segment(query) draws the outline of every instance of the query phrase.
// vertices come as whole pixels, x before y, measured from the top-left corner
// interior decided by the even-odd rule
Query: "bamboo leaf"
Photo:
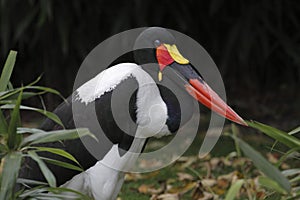
[[[289,192],[291,190],[291,186],[287,178],[275,167],[271,164],[258,152],[249,145],[242,140],[234,136],[232,136],[239,144],[241,149],[245,155],[251,159],[256,167],[263,173],[270,178],[276,182],[287,192]]]
[[[60,92],[59,92],[56,90],[51,88],[40,86],[26,86],[26,89],[34,89],[44,91],[55,94],[61,96]]]
[[[21,135],[17,135],[17,126],[21,125],[20,124],[20,113],[19,111],[22,98],[22,90],[19,95],[16,103],[13,108],[13,113],[12,111],[10,122],[8,128],[8,139],[7,143],[9,148],[12,149],[16,148],[18,145],[20,141],[18,138]]]
[[[55,148],[45,147],[33,147],[39,151],[45,151],[61,156],[66,158],[74,162],[80,166],[79,162],[76,160],[74,156],[73,156],[69,153],[62,149]]]
[[[280,158],[276,164],[277,168],[278,167],[292,154],[300,150],[300,147],[296,148],[294,148],[289,150]]]
[[[93,200],[92,198],[75,190],[74,190],[67,188],[60,187],[58,188],[48,188],[48,191],[54,193],[68,193],[75,194],[71,196],[72,197],[74,198],[74,196],[75,195],[75,197],[78,197],[78,199],[87,200]]]
[[[44,176],[48,183],[51,187],[56,187],[56,181],[55,177],[52,172],[51,172],[47,166],[39,156],[33,151],[28,151],[28,155],[35,161],[36,161]]]
[[[19,195],[20,198],[25,199],[32,199],[30,198],[37,199],[47,200],[60,199],[72,199],[89,200],[93,200],[92,198],[79,192],[68,188],[58,187],[53,188],[49,187],[36,187],[29,190],[24,191],[23,193]]]
[[[233,184],[232,184],[230,188],[229,189],[229,190],[226,195],[225,200],[234,200],[240,189],[241,188],[245,181],[243,180],[238,180]]]
[[[40,133],[45,133],[46,131],[39,129],[33,128],[19,127],[17,129],[17,133],[20,134],[29,133],[33,134]]]
[[[294,169],[290,169],[282,171],[282,174],[286,176],[293,176],[299,174],[300,174],[300,168],[296,168]]]
[[[0,110],[0,135],[3,134],[7,134],[8,130],[8,127],[7,122],[5,118],[1,109]]]
[[[265,187],[278,192],[282,194],[286,194],[286,190],[281,187],[278,182],[275,181],[267,177],[259,177],[258,181],[260,185],[264,186]]]
[[[300,140],[295,137],[292,136],[287,133],[270,126],[258,122],[254,122],[247,122],[249,126],[250,126],[257,129],[271,137],[277,140],[282,143],[291,148],[295,148],[300,147]]]
[[[1,175],[1,182],[0,199],[3,200],[9,199],[13,199],[14,189],[15,189],[15,185],[18,175],[19,170],[21,165],[22,154],[19,152],[12,152],[8,154],[2,159],[4,159],[4,163]]]
[[[33,180],[29,179],[19,178],[17,179],[17,183],[25,185],[47,185],[47,183],[45,182]]]
[[[295,134],[300,132],[300,126],[296,128],[289,132],[288,134],[291,135]]]
[[[10,51],[6,61],[3,69],[2,72],[0,79],[0,92],[5,91],[7,87],[13,70],[16,59],[17,53],[16,51]]]
[[[44,160],[48,163],[49,163],[62,167],[69,169],[78,171],[80,172],[84,171],[83,169],[79,167],[69,163],[53,159],[45,158],[43,156],[43,160]]]
[[[24,105],[20,106],[20,109],[24,110],[28,110],[37,112],[42,114],[48,118],[52,120],[63,127],[64,127],[63,124],[59,118],[56,114],[45,110],[32,107],[26,106],[22,106]],[[14,105],[8,104],[9,105],[4,105],[0,107],[0,108],[5,109],[10,109],[14,108]]]
[[[74,139],[88,135],[96,139],[94,135],[91,133],[90,133],[88,129],[84,128],[79,128],[81,129],[62,130],[46,132],[36,133],[29,136],[24,139],[21,145],[23,147],[27,145],[37,144],[41,143],[54,142],[62,140],[67,140]]]

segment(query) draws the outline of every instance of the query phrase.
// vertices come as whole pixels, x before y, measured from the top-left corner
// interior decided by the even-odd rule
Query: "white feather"
[[[117,65],[116,65],[107,69],[103,71],[95,77],[87,82],[77,89],[78,96],[76,100],[78,100],[87,104],[102,96],[105,92],[108,92],[114,89],[121,81],[126,79],[132,75],[136,69],[141,69],[141,67],[136,64],[132,63],[122,63]]]

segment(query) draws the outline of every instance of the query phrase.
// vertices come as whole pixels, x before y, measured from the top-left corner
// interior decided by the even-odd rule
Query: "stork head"
[[[183,81],[183,85],[187,93],[188,93],[199,102],[210,109],[214,111],[220,115],[230,120],[239,124],[247,126],[246,122],[229,106],[221,99],[217,93],[213,91],[209,85],[205,82],[201,75],[196,69],[189,61],[189,60],[182,56],[177,48],[175,43],[176,41],[174,37],[170,32],[163,28],[157,27],[153,27],[147,29],[140,34],[137,39],[135,45],[135,49],[137,49],[135,53],[135,57],[138,63],[142,64],[151,63],[158,63],[158,80],[162,81],[165,68],[170,68],[175,71],[176,76],[180,76]],[[139,49],[144,49],[140,51]]]

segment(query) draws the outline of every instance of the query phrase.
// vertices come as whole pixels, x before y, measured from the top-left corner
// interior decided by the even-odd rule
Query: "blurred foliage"
[[[230,86],[234,84],[242,88],[245,86],[249,87],[274,88],[292,86],[296,87],[299,83],[300,71],[300,35],[300,4],[298,0],[246,1],[239,0],[228,2],[223,0],[201,1],[194,1],[190,0],[182,1],[167,0],[163,1],[145,1],[135,0],[127,1],[79,0],[75,1],[43,0],[25,0],[21,1],[9,0],[1,0],[0,7],[0,31],[1,61],[11,48],[18,50],[20,55],[19,62],[22,62],[23,69],[17,69],[16,74],[13,78],[14,82],[21,80],[25,81],[44,72],[46,85],[60,90],[65,95],[71,92],[76,72],[84,58],[96,45],[111,35],[131,28],[149,26],[160,26],[177,30],[187,34],[202,44],[212,56],[223,75],[226,84]]]
[[[50,88],[38,86],[35,85],[39,79],[25,86],[14,88],[10,82],[10,80],[16,59],[17,52],[10,51],[2,71],[0,78],[0,200],[29,199],[67,199],[70,195],[74,199],[92,199],[85,195],[67,188],[57,187],[55,177],[46,164],[51,163],[63,167],[83,171],[82,167],[72,155],[62,149],[39,147],[42,143],[46,143],[72,139],[87,135],[94,136],[86,129],[76,129],[52,131],[47,132],[36,128],[28,128],[22,126],[20,110],[22,109],[35,111],[43,114],[50,119],[63,126],[61,121],[56,114],[43,110],[22,105],[22,100],[32,97],[37,96],[50,92],[59,95],[57,91]],[[26,170],[26,160],[32,158],[38,165],[47,182],[42,182],[30,179],[18,178],[21,170]],[[71,160],[74,164],[63,162],[38,155],[38,152],[48,152]]]

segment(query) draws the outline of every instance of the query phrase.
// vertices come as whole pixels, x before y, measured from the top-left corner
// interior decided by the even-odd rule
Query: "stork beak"
[[[209,85],[200,78],[194,78],[189,80],[189,84],[186,84],[185,87],[188,93],[201,103],[207,107],[214,111],[220,115],[232,121],[242,125],[247,126],[246,122],[229,106],[223,101],[215,91],[211,89]]]
[[[241,125],[248,126],[246,122],[230,107],[220,98],[216,92],[212,90],[208,84],[204,81],[200,75],[189,63],[189,61],[182,56],[177,49],[175,45],[168,45],[164,44],[157,49],[157,59],[159,63],[160,67],[159,75],[159,79],[162,79],[162,72],[163,68],[167,65],[176,70],[177,74],[182,77],[186,80],[184,86],[188,93],[198,101],[210,109],[214,111],[220,115],[228,119]]]

